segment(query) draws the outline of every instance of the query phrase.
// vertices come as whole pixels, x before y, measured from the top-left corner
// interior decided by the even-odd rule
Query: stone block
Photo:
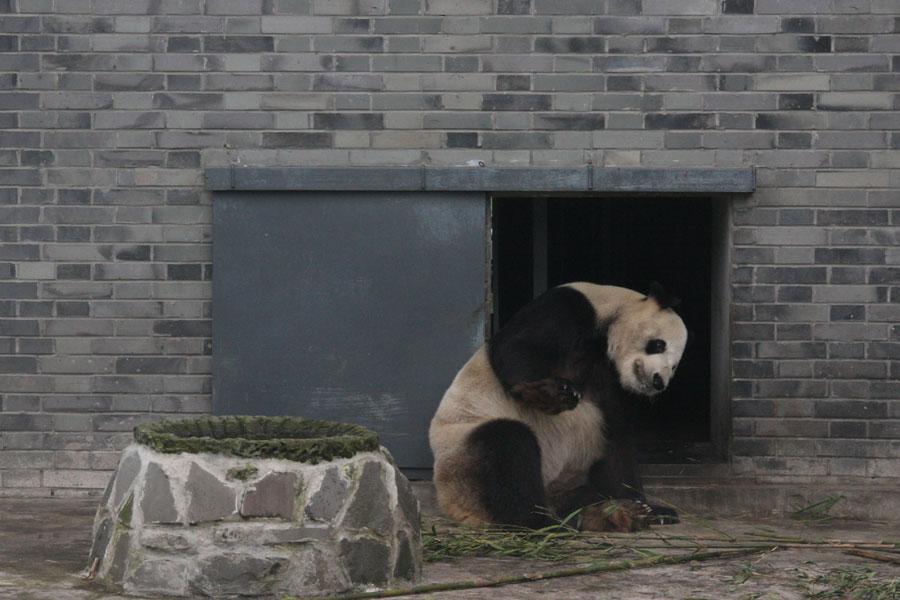
[[[131,541],[131,534],[125,530],[120,529],[115,532],[115,535],[111,545],[111,549],[105,560],[108,565],[108,577],[117,581],[121,581],[125,573],[128,561],[128,552]]]
[[[89,554],[89,565],[93,565],[95,561],[99,561],[103,559],[106,554],[109,543],[115,528],[115,521],[101,508],[104,514],[98,513],[98,518],[95,522],[92,545]]]
[[[253,483],[253,489],[247,492],[243,500],[241,508],[241,515],[245,517],[279,517],[285,519],[292,519],[294,510],[295,498],[297,491],[297,476],[292,473],[272,473]]]
[[[191,464],[185,488],[190,498],[190,502],[188,506],[187,518],[190,523],[196,523],[221,520],[230,516],[235,513],[235,504],[236,492],[233,488],[225,484],[212,474],[196,464]]]
[[[389,495],[385,483],[381,464],[377,462],[369,462],[364,465],[358,480],[356,490],[350,505],[342,522],[342,526],[354,529],[370,529],[381,535],[387,534],[393,526]]]
[[[326,472],[323,478],[318,491],[311,498],[305,510],[306,516],[311,519],[321,521],[330,521],[334,519],[343,507],[348,497],[349,483],[341,476],[340,471],[337,467],[331,467]]]
[[[395,578],[411,580],[416,580],[419,575],[419,566],[422,561],[416,560],[413,549],[405,532],[398,532],[397,544],[398,550],[393,572]]]
[[[116,470],[115,476],[111,483],[113,486],[111,497],[111,508],[115,511],[119,510],[141,467],[141,462],[138,453],[134,452],[124,455]]]
[[[217,597],[236,595],[262,595],[271,592],[275,582],[275,575],[285,567],[287,562],[283,556],[263,556],[230,552],[201,559],[198,564],[199,574],[191,582],[191,590],[206,596]]]
[[[284,577],[278,585],[279,591],[284,591],[292,595],[315,595],[320,594],[322,590],[330,590],[347,589],[349,584],[333,558],[315,547],[307,545],[300,548],[292,558]]]
[[[403,519],[413,528],[414,533],[418,536],[420,528],[420,512],[418,500],[414,494],[409,481],[402,473],[399,469],[395,469],[395,484],[397,493],[398,505],[402,514]]]
[[[151,550],[163,552],[181,553],[195,551],[195,542],[189,539],[187,535],[159,529],[149,528],[142,532],[140,541],[142,546]]]
[[[161,559],[145,559],[140,561],[138,565],[129,570],[124,587],[126,592],[133,594],[157,595],[162,594],[180,596],[186,595],[187,589],[187,563],[181,560]]]
[[[144,523],[178,523],[178,515],[175,505],[168,476],[158,464],[150,463],[147,468],[140,506]]]
[[[352,583],[356,585],[377,585],[386,583],[392,574],[390,559],[390,549],[385,544],[370,538],[342,539],[339,545],[339,558]]]

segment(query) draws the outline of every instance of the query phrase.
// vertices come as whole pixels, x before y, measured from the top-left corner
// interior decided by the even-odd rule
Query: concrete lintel
[[[460,168],[451,167],[447,168],[425,168],[426,191],[474,191],[497,192],[511,191],[516,192],[542,192],[559,191],[568,192],[589,190],[589,172],[587,168],[544,168],[498,167],[468,167]]]
[[[751,193],[756,187],[754,169],[676,168],[533,167],[425,167],[221,167],[205,169],[206,188],[210,190],[285,191],[473,191],[496,192],[580,192],[702,193],[706,194]]]
[[[724,193],[749,193],[755,190],[755,172],[751,169],[711,169],[700,168],[686,169],[664,168],[611,168],[595,167],[593,174],[593,191],[616,192],[683,192]]]
[[[415,167],[328,167],[284,168],[233,168],[233,190],[295,190],[318,191],[402,191],[423,189],[423,174],[421,168]]]

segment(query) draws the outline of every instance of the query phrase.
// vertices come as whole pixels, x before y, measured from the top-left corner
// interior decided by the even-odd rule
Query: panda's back
[[[431,423],[429,436],[436,463],[452,457],[453,453],[465,447],[466,437],[479,425],[495,419],[507,419],[525,423],[535,435],[541,451],[542,475],[546,487],[563,489],[580,485],[591,464],[601,456],[603,445],[603,416],[597,405],[589,398],[583,398],[575,409],[551,416],[534,410],[526,409],[508,396],[491,368],[486,349],[482,346],[460,371],[445,394]]]
[[[482,346],[461,369],[444,395],[432,420],[429,433],[431,447],[437,461],[444,455],[464,446],[465,437],[477,426],[487,421],[495,419],[511,419],[520,420],[516,406],[512,404],[493,372],[488,360],[486,348]]]

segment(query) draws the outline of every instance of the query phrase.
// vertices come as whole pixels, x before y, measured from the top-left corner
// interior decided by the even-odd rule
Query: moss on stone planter
[[[209,453],[250,458],[265,458],[284,459],[313,464],[337,458],[348,458],[360,452],[376,451],[380,448],[377,434],[361,426],[343,423],[292,417],[229,416],[225,417],[205,417],[187,420],[146,423],[135,428],[134,435],[137,442],[162,453]]]
[[[226,478],[231,481],[241,481],[245,482],[250,480],[257,475],[258,469],[254,466],[249,464],[241,467],[233,467],[227,471]]]

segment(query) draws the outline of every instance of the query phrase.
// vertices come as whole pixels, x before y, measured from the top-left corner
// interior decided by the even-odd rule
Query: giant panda
[[[557,522],[560,517],[582,509],[582,528],[596,530],[634,530],[652,521],[677,522],[677,515],[671,508],[647,505],[638,475],[630,415],[635,402],[665,390],[675,373],[689,337],[683,321],[672,309],[679,302],[654,283],[648,295],[620,287],[575,282],[552,288],[522,309],[464,364],[443,397],[430,425],[429,440],[435,459],[433,476],[440,508],[450,519],[469,524],[504,524],[538,528]]]

